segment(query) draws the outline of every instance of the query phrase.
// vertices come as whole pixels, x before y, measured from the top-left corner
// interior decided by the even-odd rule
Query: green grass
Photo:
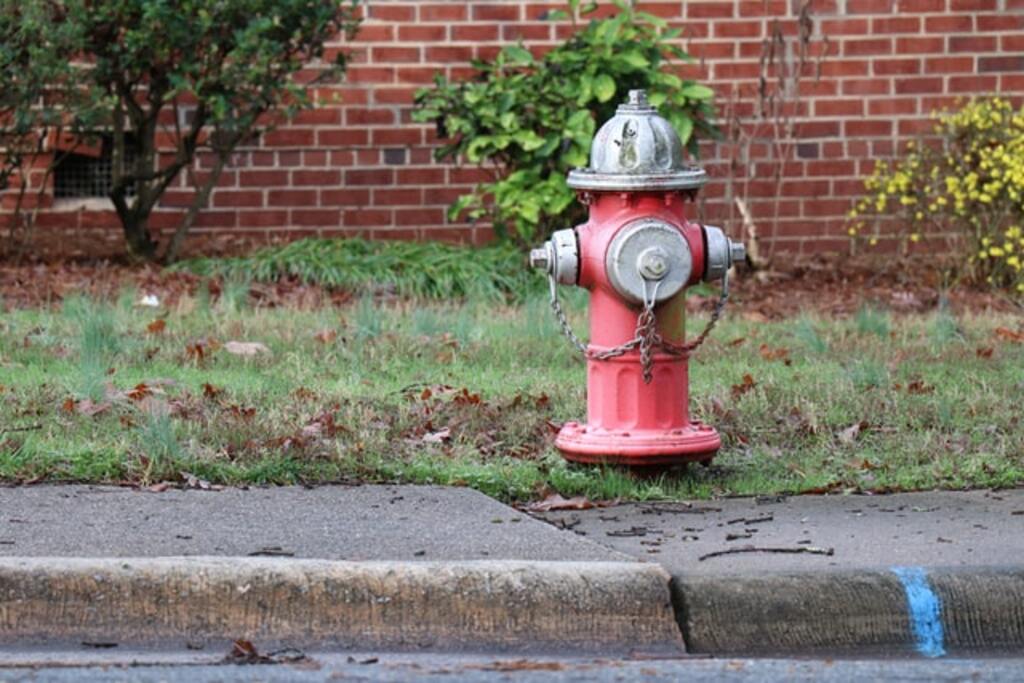
[[[656,499],[835,490],[892,490],[1004,486],[1024,484],[1024,426],[1019,410],[1024,387],[1024,347],[994,335],[997,326],[1016,328],[1021,321],[994,315],[958,318],[948,311],[920,317],[898,317],[872,308],[839,322],[812,316],[774,323],[748,322],[733,310],[691,364],[693,413],[722,431],[725,446],[710,467],[643,478],[618,469],[567,465],[552,448],[553,424],[585,415],[584,364],[560,336],[543,297],[530,297],[513,306],[473,297],[458,305],[412,301],[384,305],[365,295],[346,307],[311,310],[252,309],[240,283],[213,300],[204,290],[168,311],[138,308],[132,291],[113,302],[68,299],[60,309],[15,310],[0,317],[0,481],[58,480],[144,484],[185,479],[184,473],[218,483],[410,482],[467,485],[506,500],[529,499],[551,490],[596,498]],[[229,341],[260,342],[271,350],[251,357],[232,355],[222,346]],[[583,293],[572,291],[566,299],[576,325],[585,327]],[[750,391],[733,391],[747,373],[756,384]],[[167,324],[161,333],[147,329],[158,316]]]
[[[176,268],[205,276],[218,276],[235,283],[246,283],[251,280],[266,281],[294,278],[304,283],[364,293],[392,293],[404,297],[443,299],[467,297],[489,300],[520,300],[531,293],[543,290],[544,279],[525,267],[525,257],[513,247],[506,245],[475,247],[449,245],[437,242],[373,241],[358,239],[315,239],[311,238],[261,250],[249,256],[226,259],[196,259],[179,264]]]

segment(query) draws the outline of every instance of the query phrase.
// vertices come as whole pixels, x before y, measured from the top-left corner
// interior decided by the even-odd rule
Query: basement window
[[[59,155],[54,172],[54,197],[59,199],[104,198],[110,197],[113,186],[112,160],[113,150],[113,137],[106,134],[97,137],[92,144],[81,144],[61,150],[59,144],[55,154]],[[130,150],[126,150],[126,165],[133,163],[133,156]],[[127,196],[134,196],[136,189],[132,186],[128,188]]]

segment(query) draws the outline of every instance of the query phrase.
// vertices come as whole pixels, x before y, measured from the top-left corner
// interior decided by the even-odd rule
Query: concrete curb
[[[143,559],[0,558],[0,644],[78,644],[83,641],[170,648],[243,638],[257,642],[261,649],[276,646],[403,650],[564,652],[675,655],[684,652],[671,601],[668,573],[655,564],[605,562],[349,562],[263,558],[176,557]]]
[[[939,568],[895,567],[889,570],[869,570],[747,575],[693,575],[673,577],[672,590],[679,624],[690,652],[723,655],[897,654],[902,653],[936,657],[948,654],[1024,651],[1024,567]]]
[[[456,562],[350,562],[264,558],[169,557],[136,559],[0,558],[0,646],[62,646],[91,642],[172,649],[248,638],[265,650],[281,646],[359,650],[564,653],[665,656],[689,653],[728,656],[915,654],[930,656],[1024,651],[1024,567],[937,568],[903,567],[874,570],[669,576],[659,565],[645,563],[478,561]]]

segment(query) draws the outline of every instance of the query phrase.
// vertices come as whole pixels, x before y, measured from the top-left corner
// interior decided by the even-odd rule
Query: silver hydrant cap
[[[698,189],[706,182],[706,174],[701,168],[685,164],[682,142],[672,125],[651,106],[645,90],[630,90],[626,102],[619,105],[615,115],[602,126],[592,142],[589,168],[570,171],[568,178],[569,187],[581,190],[614,191],[672,190]]]

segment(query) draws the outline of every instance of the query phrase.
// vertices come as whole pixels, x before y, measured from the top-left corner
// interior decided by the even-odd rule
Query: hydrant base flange
[[[556,438],[555,445],[567,460],[584,463],[598,463],[637,466],[680,464],[690,462],[709,462],[721,446],[721,437],[715,429],[702,423],[691,423],[688,427],[669,431],[657,430],[614,431],[592,428],[574,421],[565,423]]]

